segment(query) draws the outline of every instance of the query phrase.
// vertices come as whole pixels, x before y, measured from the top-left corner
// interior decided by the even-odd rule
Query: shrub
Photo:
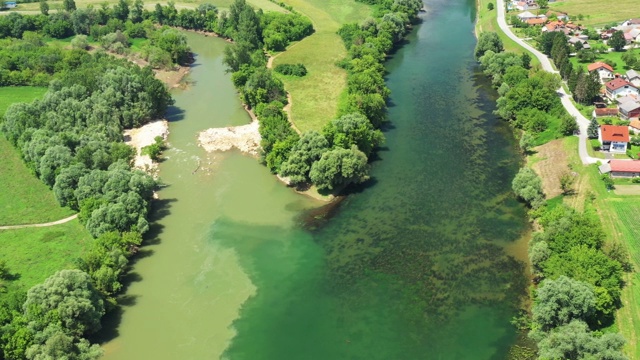
[[[280,64],[275,67],[274,71],[281,74],[301,77],[307,75],[307,70],[305,66],[300,63],[295,64]]]

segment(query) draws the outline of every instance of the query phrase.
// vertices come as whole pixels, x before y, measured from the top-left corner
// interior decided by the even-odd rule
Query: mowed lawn
[[[320,130],[325,124],[336,116],[339,97],[346,87],[346,71],[336,66],[336,62],[345,58],[348,53],[341,39],[336,32],[343,24],[352,22],[361,23],[372,13],[369,6],[350,0],[284,0],[284,2],[312,20],[315,29],[315,33],[299,42],[292,45],[284,52],[276,56],[273,62],[273,66],[285,63],[302,63],[307,67],[308,73],[304,78],[282,77],[286,88],[292,98],[292,105],[291,109],[292,119],[296,127],[303,132],[310,130]]]
[[[34,285],[40,283],[58,270],[74,268],[74,261],[81,256],[91,239],[90,235],[76,218],[68,223],[42,228],[29,228],[10,230],[0,230],[0,259],[5,260],[14,279],[6,282],[7,292],[20,291],[25,291]]]
[[[32,174],[23,162],[17,150],[0,134],[0,155],[3,159],[0,163],[0,210],[0,225],[11,225],[41,223],[58,220],[73,214],[71,210],[59,206],[51,190]],[[32,87],[0,87],[0,115],[3,115],[7,107],[14,102],[29,101],[41,96],[46,92],[46,88]]]
[[[595,165],[586,167],[581,164],[577,153],[578,141],[577,137],[565,138],[566,150],[570,156],[573,170],[579,173],[577,184],[577,196],[566,197],[564,202],[573,207],[581,208],[585,203],[589,194],[593,194],[594,199],[593,204],[597,210],[607,236],[607,241],[624,244],[636,271],[624,275],[626,284],[622,292],[622,306],[616,314],[616,326],[627,341],[625,351],[630,359],[640,359],[640,348],[638,344],[640,333],[640,272],[640,222],[636,219],[640,209],[640,196],[624,195],[618,195],[613,191],[607,191],[600,177],[599,171]]]
[[[564,1],[549,2],[549,8],[553,10],[567,13],[573,16],[584,15],[584,19],[578,22],[584,25],[591,26],[608,24],[614,22],[619,22],[633,18],[640,17],[640,3],[636,0],[617,0],[613,1],[593,0],[562,0]]]

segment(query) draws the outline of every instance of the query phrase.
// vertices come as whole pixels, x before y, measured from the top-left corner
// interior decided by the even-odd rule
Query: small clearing
[[[640,185],[616,185],[614,191],[615,195],[640,195]]]
[[[534,156],[535,163],[532,165],[532,169],[539,175],[542,181],[543,190],[547,198],[552,198],[561,194],[560,179],[565,173],[571,173],[569,166],[569,159],[562,139],[558,139],[533,149],[537,152]]]

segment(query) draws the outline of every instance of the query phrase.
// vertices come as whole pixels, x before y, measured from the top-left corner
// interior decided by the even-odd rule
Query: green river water
[[[234,152],[207,154],[195,145],[196,133],[206,128],[248,123],[250,119],[243,110],[221,63],[224,41],[188,33],[190,45],[198,55],[190,77],[196,81],[187,90],[174,93],[177,106],[171,113],[168,159],[160,165],[161,177],[168,187],[161,189],[156,221],[143,255],[135,263],[121,312],[111,317],[104,333],[106,359],[488,359],[503,359],[516,340],[516,330],[508,323],[526,294],[525,264],[518,260],[527,257],[523,236],[528,231],[523,208],[510,193],[510,183],[520,163],[509,128],[493,115],[495,95],[480,75],[473,59],[475,6],[474,0],[434,0],[427,2],[428,11],[403,47],[386,63],[389,73],[387,81],[392,93],[386,144],[373,164],[372,180],[336,206],[327,206],[286,189],[255,160]]]

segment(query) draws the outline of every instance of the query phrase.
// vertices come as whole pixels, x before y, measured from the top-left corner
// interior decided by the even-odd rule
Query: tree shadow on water
[[[165,115],[166,119],[170,122],[175,122],[183,120],[185,116],[186,111],[183,109],[179,107],[175,106],[171,105],[173,106],[169,106],[167,110]]]

